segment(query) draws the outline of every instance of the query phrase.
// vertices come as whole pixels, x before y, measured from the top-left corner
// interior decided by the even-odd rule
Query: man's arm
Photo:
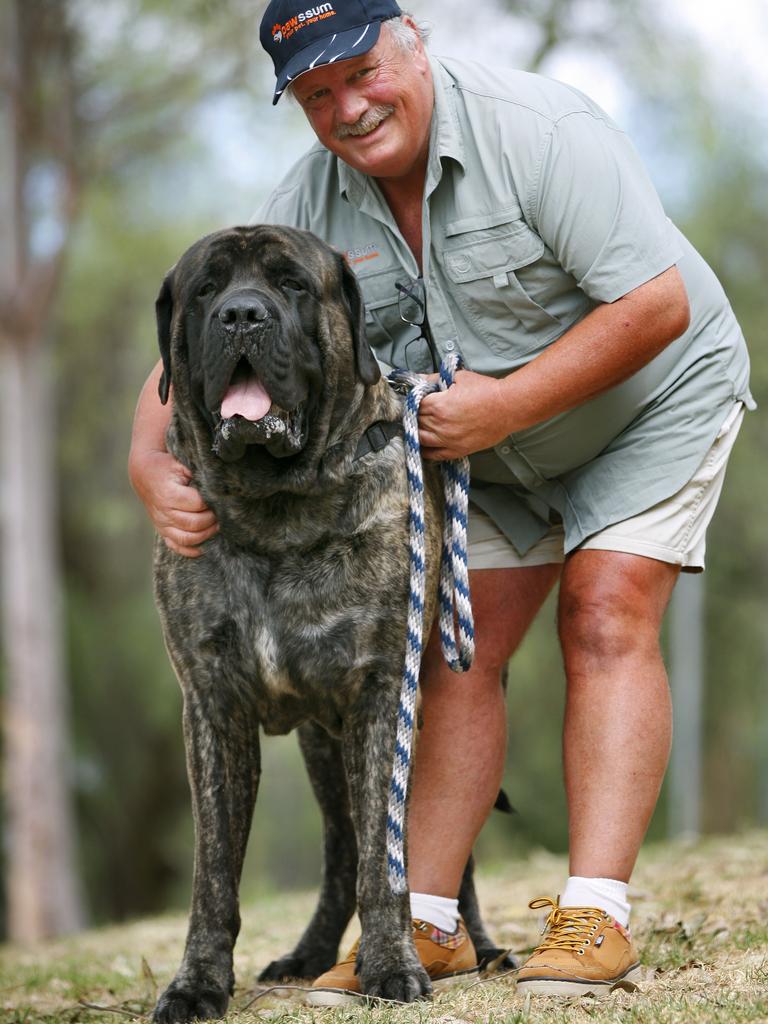
[[[199,546],[217,532],[218,524],[212,511],[208,509],[198,491],[188,483],[192,477],[189,469],[175,459],[166,449],[165,437],[171,414],[171,406],[161,404],[158,392],[158,384],[163,368],[159,361],[143,387],[136,408],[128,466],[130,480],[135,491],[144,504],[156,529],[168,546],[177,553],[194,558],[203,553]]]
[[[420,405],[419,424],[423,457],[435,460],[451,459],[491,447],[511,433],[517,432],[582,404],[622,382],[644,366],[687,329],[690,315],[686,290],[679,272],[673,267],[612,303],[599,306],[539,355],[518,370],[499,380],[467,371],[460,372],[452,389],[426,396]]]

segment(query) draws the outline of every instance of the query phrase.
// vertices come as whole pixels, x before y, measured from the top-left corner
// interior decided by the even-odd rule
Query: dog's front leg
[[[234,988],[233,949],[240,925],[238,888],[260,775],[258,724],[245,709],[228,700],[225,705],[213,698],[216,688],[212,686],[200,698],[186,694],[184,708],[184,733],[195,828],[195,848],[191,913],[183,961],[174,979],[159,1000],[153,1015],[154,1021],[169,1024],[223,1016]]]
[[[390,889],[387,874],[386,826],[388,797],[396,734],[399,680],[372,673],[365,681],[362,695],[344,723],[343,748],[358,847],[358,911],[363,928],[357,966],[363,993],[386,999],[408,1002],[431,995],[431,982],[419,960],[414,947],[408,894],[394,895]]]
[[[350,811],[347,782],[340,742],[314,721],[302,723],[298,730],[299,741],[313,790],[323,816],[323,855],[321,887],[317,905],[310,922],[293,950],[268,965],[259,976],[259,981],[271,981],[289,978],[315,978],[329,969],[336,961],[340,941],[356,905],[357,848]]]

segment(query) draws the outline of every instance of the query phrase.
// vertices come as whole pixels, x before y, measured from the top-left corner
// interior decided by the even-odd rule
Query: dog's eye
[[[210,294],[214,291],[215,287],[214,283],[209,281],[204,284],[198,291],[198,297],[203,298]]]
[[[280,287],[292,291],[301,291],[305,290],[303,285],[295,279],[289,278],[283,278],[280,283]]]

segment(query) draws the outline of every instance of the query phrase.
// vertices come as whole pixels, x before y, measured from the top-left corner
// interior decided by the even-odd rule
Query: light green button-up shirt
[[[755,407],[748,389],[749,363],[743,336],[720,284],[708,265],[666,217],[654,188],[628,138],[595,103],[576,90],[540,76],[445,59],[432,59],[435,99],[423,209],[423,268],[429,324],[441,355],[459,351],[470,370],[502,377],[536,356],[600,303],[610,303],[676,264],[685,282],[692,309],[688,331],[627,381],[574,409],[504,439],[495,449],[472,456],[473,500],[491,515],[522,554],[546,533],[555,511],[564,522],[567,552],[604,527],[639,513],[676,492],[692,477],[735,401]],[[370,344],[383,364],[429,370],[418,361],[417,329],[401,322],[396,283],[419,277],[419,268],[374,180],[351,169],[317,143],[292,169],[254,220],[307,228],[347,254],[364,295]]]

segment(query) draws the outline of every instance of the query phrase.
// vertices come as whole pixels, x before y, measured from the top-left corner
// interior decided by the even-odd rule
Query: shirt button
[[[500,448],[500,452],[505,455],[510,454],[511,450],[510,446],[506,445],[504,445]]]
[[[450,340],[445,343],[445,347],[446,351],[451,352],[455,350],[456,346],[454,340]]]

